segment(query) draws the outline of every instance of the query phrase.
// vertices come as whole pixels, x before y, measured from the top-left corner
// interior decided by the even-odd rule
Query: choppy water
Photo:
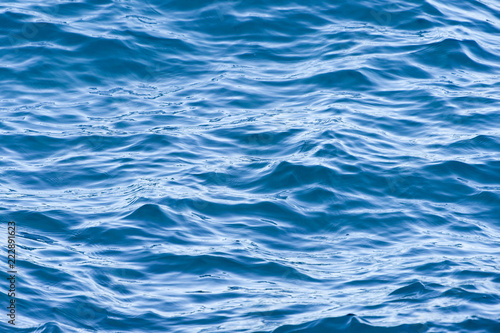
[[[497,0],[313,1],[162,1],[114,0],[48,1],[7,1],[0,4],[0,217],[4,226],[9,219],[17,222],[18,262],[18,332],[500,332],[500,4]],[[11,330],[3,310],[1,331]],[[1,309],[7,305],[7,296],[2,294]]]

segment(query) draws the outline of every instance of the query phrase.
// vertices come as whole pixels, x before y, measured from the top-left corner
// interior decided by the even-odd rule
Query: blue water
[[[0,206],[2,261],[1,331],[38,332],[374,332],[409,333],[440,332],[500,332],[500,3],[496,0],[311,1],[91,0],[2,1],[0,14]],[[17,314],[15,327],[7,323],[7,221],[17,222]]]

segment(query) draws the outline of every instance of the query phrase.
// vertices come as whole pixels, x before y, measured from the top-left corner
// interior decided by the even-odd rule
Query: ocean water
[[[2,223],[1,332],[353,332],[423,333],[428,332],[500,332],[500,3],[496,0],[311,1],[89,0],[7,1],[0,3],[0,219]],[[16,325],[8,324],[7,221],[16,222]]]

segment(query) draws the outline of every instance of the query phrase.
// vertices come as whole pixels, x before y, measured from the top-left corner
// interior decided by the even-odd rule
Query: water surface
[[[17,331],[26,332],[500,332],[500,60],[500,5],[494,0],[428,1],[208,1],[112,0],[49,1],[4,1],[0,6],[0,220],[17,222],[18,262],[18,306]],[[1,330],[13,329],[2,316]]]

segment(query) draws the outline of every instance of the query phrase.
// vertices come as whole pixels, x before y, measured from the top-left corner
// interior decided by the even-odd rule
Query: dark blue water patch
[[[344,332],[357,332],[361,330],[365,332],[425,332],[432,331],[432,329],[443,330],[451,332],[459,332],[463,330],[473,332],[492,332],[499,327],[497,323],[483,318],[474,318],[455,325],[436,325],[428,323],[424,324],[410,324],[390,327],[374,326],[359,320],[353,314],[341,317],[323,319],[298,326],[283,326],[272,332],[323,332],[327,331]]]

